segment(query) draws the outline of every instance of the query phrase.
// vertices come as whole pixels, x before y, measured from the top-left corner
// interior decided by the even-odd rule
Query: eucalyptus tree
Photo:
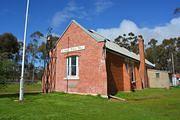
[[[138,50],[137,37],[134,33],[130,32],[131,33],[126,34],[128,35],[124,34],[122,36],[120,35],[116,38],[114,39],[114,43],[118,44],[120,47],[123,47],[129,50],[130,51],[131,51],[137,54],[140,52]]]
[[[30,62],[28,63],[29,67],[28,67],[31,72],[32,70],[32,82],[34,82],[35,77],[35,73],[36,63],[37,63],[39,59],[39,55],[38,51],[39,53],[38,49],[40,45],[40,40],[42,36],[43,38],[43,34],[41,32],[37,31],[35,32],[30,35],[31,40],[30,41],[30,42],[27,47],[28,59]],[[30,71],[29,73],[31,73]]]

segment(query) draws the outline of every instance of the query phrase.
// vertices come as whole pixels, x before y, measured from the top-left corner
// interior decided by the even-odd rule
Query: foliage
[[[38,46],[39,48],[38,41],[37,37],[38,38],[36,35],[37,33],[39,35],[40,34],[41,36],[40,32],[36,32],[32,34],[31,35],[31,40],[27,47],[28,59],[29,62],[30,60],[29,65],[29,69],[32,73],[32,79],[31,77],[32,83],[34,81],[35,77],[35,64],[39,58],[38,53]]]
[[[18,53],[20,47],[16,37],[12,34],[10,33],[5,33],[1,35],[0,36],[0,60],[2,59],[9,58],[7,59],[12,59],[14,54]]]
[[[30,35],[31,39],[31,41],[28,45],[27,48],[27,52],[28,62],[29,60],[28,65],[29,65],[28,67],[28,71],[32,71],[30,72],[33,73],[28,75],[33,77],[29,77],[30,80],[31,78],[33,82],[36,76],[38,79],[42,79],[41,78],[43,72],[42,71],[45,66],[45,62],[48,52],[48,50],[53,48],[58,38],[59,37],[54,36],[50,34],[45,37],[44,34],[39,31],[37,31],[35,32]],[[47,41],[49,40],[50,41],[50,45],[47,45]]]
[[[122,34],[124,35],[122,37],[121,35],[114,39],[114,42],[120,46],[121,47],[123,47],[137,54],[138,52],[139,54],[137,40],[137,36],[135,36],[135,34],[131,32],[127,35],[126,34]]]
[[[19,53],[20,48],[21,46],[19,42],[18,42],[16,37],[13,34],[9,33],[5,33],[1,35],[0,36],[0,88],[4,87],[9,80],[14,79],[12,80],[18,79],[19,74],[18,73],[19,69],[18,71],[18,58],[20,54]]]
[[[145,48],[145,55],[146,59],[155,64],[156,69],[163,70],[167,70],[172,72],[172,54],[174,58],[174,60],[175,72],[179,73],[180,71],[180,37],[175,38],[165,39],[164,39],[161,44],[157,42],[159,41],[155,39],[151,39],[148,43],[148,47]],[[120,46],[121,47],[123,47],[137,54],[139,53],[138,49],[138,45],[137,36],[133,33],[132,32],[127,35],[125,34],[124,33],[122,37],[121,35],[116,38],[115,38],[114,42]]]
[[[6,83],[9,82],[18,82],[20,77],[21,65],[22,55],[22,51],[23,43],[18,41],[16,37],[11,33],[5,33],[0,35],[0,87],[5,86]],[[27,43],[26,51],[25,62],[24,79],[27,80],[31,80],[32,82],[35,80],[40,80],[45,66],[45,60],[48,53],[47,52],[46,38],[43,33],[42,33],[39,31],[34,31],[30,36],[30,40],[28,44]],[[51,44],[50,48],[51,50],[54,46],[58,38],[59,37],[57,37],[50,34],[47,36],[50,38]]]
[[[172,71],[172,56],[173,54],[175,66],[175,70],[176,72],[180,72],[180,57],[179,59],[180,53],[180,45],[178,44],[180,44],[179,40],[180,42],[180,37],[175,38],[165,39],[164,39],[161,44],[157,45],[157,40],[153,39],[152,38],[148,44],[150,46],[145,50],[146,52],[146,58],[150,61],[155,64],[157,69],[166,70]]]
[[[12,80],[15,81],[18,79],[19,79],[20,74],[19,71],[18,66],[14,61],[7,59],[0,61],[0,87],[5,87],[7,82],[12,81]]]
[[[176,8],[174,11],[174,14],[177,15],[180,13],[180,8]]]

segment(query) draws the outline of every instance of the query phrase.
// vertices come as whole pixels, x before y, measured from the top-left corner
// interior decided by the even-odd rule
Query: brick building
[[[148,61],[144,59],[144,45],[143,40],[140,36],[138,39],[139,45],[139,51],[140,55],[136,55],[135,53],[131,52],[124,48],[119,46],[92,30],[88,30],[81,26],[80,24],[73,20],[68,26],[57,42],[56,46],[52,49],[50,53],[51,59],[42,79],[42,86],[43,92],[59,91],[62,92],[84,94],[100,94],[106,96],[115,94],[119,91],[130,91],[134,88],[138,90],[148,87],[147,67],[153,67],[154,65]]]

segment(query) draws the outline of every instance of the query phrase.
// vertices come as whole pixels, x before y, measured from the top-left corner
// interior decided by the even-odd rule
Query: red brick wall
[[[117,93],[119,91],[131,91],[131,83],[129,70],[130,68],[130,63],[126,61],[125,61],[124,57],[122,57],[119,55],[113,52],[107,51],[106,62],[107,75],[108,85],[108,93],[113,95]],[[137,62],[131,60],[131,63],[134,64],[134,72],[135,81],[136,88],[134,88],[138,90],[142,89],[142,84],[139,71],[139,62],[135,61]],[[129,65],[127,69],[126,64],[128,64]]]
[[[126,63],[124,61],[123,64],[123,80],[124,82],[123,87],[123,91],[131,91],[131,85],[130,76],[126,67]]]
[[[142,81],[143,86],[142,84],[143,89],[144,88],[147,88],[148,86],[148,80],[147,71],[145,63],[144,47],[144,39],[143,41],[142,37],[138,37],[139,47],[140,62],[140,65],[139,69],[140,77]]]
[[[108,94],[112,94],[113,95],[117,93],[118,91],[122,91],[124,90],[123,81],[123,68],[122,70],[123,62],[123,58],[122,58],[115,54],[111,53],[107,51],[106,54],[106,65],[107,73],[108,89]]]
[[[94,94],[98,94],[107,95],[107,82],[106,69],[104,53],[103,49],[104,43],[105,42],[99,42],[95,41],[92,37],[85,33],[79,26],[74,23],[72,23],[67,30],[60,40],[57,45],[57,50],[56,71],[56,83],[55,90],[58,91],[70,92],[81,93]],[[72,55],[78,55],[79,57],[79,79],[73,80],[67,80],[65,79],[66,75],[66,57],[70,56]],[[63,53],[61,53],[61,50],[70,47],[81,46],[83,45],[85,46],[85,50],[78,51],[67,53],[69,54]]]
[[[135,75],[136,83],[136,88],[137,90],[141,90],[142,88],[142,82],[140,77],[139,68],[139,64],[137,62],[134,66]]]

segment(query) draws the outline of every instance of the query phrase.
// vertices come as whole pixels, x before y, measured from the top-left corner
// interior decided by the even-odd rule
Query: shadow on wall
[[[108,86],[107,84],[108,90],[108,95],[113,95],[117,94],[118,90],[118,88],[117,88],[115,79],[113,75],[112,68],[111,69],[112,65],[111,67],[112,63],[109,59],[109,62],[105,65],[107,65],[107,73],[108,81],[107,79],[108,83],[107,81]]]

